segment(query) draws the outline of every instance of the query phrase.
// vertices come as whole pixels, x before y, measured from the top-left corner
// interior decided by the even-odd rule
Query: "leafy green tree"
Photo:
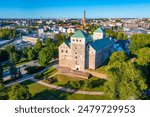
[[[124,100],[135,99],[141,99],[143,95],[143,91],[148,88],[147,87],[147,86],[144,79],[141,74],[140,70],[136,69],[134,65],[130,62],[116,62],[110,65],[108,70],[109,72],[109,76],[108,81],[104,84],[106,94],[108,94],[114,99],[120,99]]]
[[[27,58],[28,56],[28,49],[27,48],[23,48],[22,51],[22,53],[23,57]]]
[[[16,29],[0,29],[0,39],[4,39],[7,40],[15,38],[17,35]]]
[[[142,48],[145,47],[150,47],[149,44],[150,46],[150,34],[135,34],[131,36],[131,43],[129,44],[129,48],[132,54],[135,54],[137,50]]]
[[[8,98],[8,91],[6,87],[1,83],[0,84],[0,100],[7,100]]]
[[[128,38],[128,37],[125,33],[123,36],[123,40],[127,40]]]
[[[135,52],[135,53],[137,57],[135,60],[135,62],[137,66],[137,68],[141,69],[139,70],[142,71],[143,76],[145,76],[148,84],[150,87],[150,74],[149,76],[150,72],[150,48],[146,47],[144,48],[142,48]]]
[[[54,59],[54,54],[55,50],[53,49],[56,49],[51,46],[48,46],[44,48],[39,52],[39,64],[42,66],[46,66],[50,60],[52,60],[53,57]]]
[[[19,54],[16,52],[12,52],[14,53],[10,53],[10,57],[11,61],[16,62],[18,62],[20,58],[19,59]]]
[[[29,48],[28,51],[27,56],[28,54],[28,59],[31,60],[32,60],[36,59],[36,55],[35,51],[31,48]]]
[[[12,53],[16,51],[15,48],[15,46],[9,45],[8,46],[7,45],[5,49],[8,53]]]
[[[54,38],[56,41],[58,46],[62,44],[66,39],[66,35],[64,34],[56,34]]]
[[[18,72],[16,67],[13,61],[10,61],[10,69],[9,67],[10,74],[10,78],[13,80],[18,78],[17,75],[18,77]]]
[[[21,78],[23,76],[19,67],[18,72],[18,78]]]
[[[19,84],[14,84],[16,85],[11,86],[11,88],[9,92],[9,99],[14,100],[26,100],[31,98],[31,94],[26,86],[23,86]]]
[[[118,32],[117,37],[118,40],[121,39],[119,40],[123,39],[124,34],[122,32]]]
[[[41,49],[43,46],[41,41],[39,40],[37,40],[37,41],[33,49],[34,49],[34,51],[38,54]]]
[[[127,60],[128,58],[126,54],[124,53],[126,52],[115,52],[110,56],[109,60],[110,58],[109,64],[111,64],[118,61],[119,62],[123,62]]]
[[[2,80],[3,76],[3,67],[0,61],[0,83],[2,83],[3,79]]]
[[[52,43],[52,39],[48,38],[44,41],[44,43],[47,47],[48,46]]]
[[[0,62],[3,62],[8,60],[9,59],[9,55],[7,51],[5,50],[1,50],[0,48]]]

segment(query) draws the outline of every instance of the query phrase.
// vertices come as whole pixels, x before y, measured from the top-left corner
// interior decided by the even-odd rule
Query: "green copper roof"
[[[89,36],[83,31],[79,30],[75,32],[76,33],[72,35],[72,37],[77,38],[85,38]]]
[[[100,27],[93,32],[96,32],[103,33],[104,32],[102,28]]]
[[[67,39],[65,42],[68,47],[70,47],[70,39]]]
[[[94,49],[97,51],[105,47],[111,43],[114,42],[114,39],[104,38],[102,39],[96,40],[90,43],[89,45]]]

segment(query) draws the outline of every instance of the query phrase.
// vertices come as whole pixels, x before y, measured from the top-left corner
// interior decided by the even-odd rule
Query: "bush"
[[[40,66],[29,66],[24,69],[27,71],[27,74],[33,74],[38,72],[44,69],[44,67]]]
[[[36,79],[40,79],[39,80],[43,79],[43,74],[37,74],[33,77]]]
[[[84,86],[85,82],[82,80],[78,81],[68,81],[67,86],[68,88],[79,89]]]
[[[87,81],[86,82],[84,86],[88,88],[94,88],[99,87],[104,84],[105,80],[101,79],[95,79],[97,80],[90,79]]]
[[[52,78],[54,77],[51,78],[47,78],[44,80],[48,81],[49,85],[50,84],[54,83],[58,81],[57,78]]]
[[[90,82],[91,86],[91,88],[94,88],[99,87],[104,84],[105,80],[97,79],[98,80],[93,80]]]

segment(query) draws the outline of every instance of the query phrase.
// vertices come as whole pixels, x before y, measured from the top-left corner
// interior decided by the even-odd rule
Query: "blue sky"
[[[0,18],[41,18],[39,17],[46,18],[61,18],[65,17],[70,18],[82,18],[83,16],[83,11],[86,10],[87,12],[87,17],[91,18],[104,17],[110,18],[113,17],[139,17],[137,18],[146,17],[150,17],[150,0],[0,0]]]

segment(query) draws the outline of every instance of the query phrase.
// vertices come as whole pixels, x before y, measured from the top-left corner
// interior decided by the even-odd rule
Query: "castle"
[[[76,31],[75,34],[72,35],[70,40],[67,40],[60,45],[59,48],[59,66],[64,67],[70,68],[70,69],[79,71],[83,71],[86,69],[95,69],[105,62],[109,57],[113,51],[114,40],[112,38],[106,37],[105,38],[105,33],[102,28],[99,27],[97,30],[96,29],[91,37],[91,35],[87,35],[84,31],[80,30]]]

